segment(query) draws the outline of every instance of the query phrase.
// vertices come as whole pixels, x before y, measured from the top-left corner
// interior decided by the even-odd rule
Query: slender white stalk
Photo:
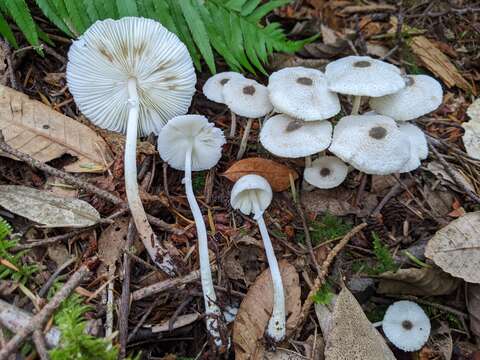
[[[236,137],[235,136],[237,124],[236,114],[233,112],[231,112],[231,125],[229,137],[232,138]]]
[[[204,298],[207,328],[208,331],[214,339],[216,345],[221,346],[222,344],[218,328],[219,324],[218,320],[222,314],[216,303],[217,300],[214,288],[209,259],[208,248],[208,241],[206,227],[201,211],[195,197],[193,190],[191,172],[191,164],[192,148],[190,147],[186,154],[185,161],[185,174],[184,181],[187,198],[196,226],[198,241],[198,246],[201,281]]]
[[[312,165],[312,160],[311,155],[307,156],[305,158],[305,167],[311,167]]]
[[[372,326],[375,327],[379,327],[383,325],[383,321],[379,321],[379,322],[372,323]]]
[[[360,96],[354,96],[352,107],[352,110],[351,115],[357,115],[359,112],[362,97]]]
[[[251,119],[250,117],[247,122],[246,126],[244,130],[244,133],[242,137],[239,150],[237,156],[237,160],[241,159],[243,156],[246,150],[248,141],[249,135],[253,121],[252,117]]]

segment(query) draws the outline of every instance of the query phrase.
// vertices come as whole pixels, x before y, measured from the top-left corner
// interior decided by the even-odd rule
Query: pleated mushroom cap
[[[430,76],[422,75],[409,75],[406,79],[406,87],[396,93],[380,97],[370,98],[370,105],[373,110],[380,114],[391,117],[398,121],[406,121],[414,119],[436,110],[442,104],[443,95],[443,91],[439,82]]]
[[[305,122],[300,120],[295,119],[283,114],[279,114],[268,119],[263,126],[260,135],[260,140],[263,146],[271,153],[277,156],[289,158],[298,158],[314,154],[324,150],[329,147],[332,137],[332,126],[330,122],[326,121]]]
[[[175,116],[184,114],[188,111],[195,89],[196,77],[191,58],[185,45],[171,32],[154,20],[135,17],[126,17],[119,20],[109,19],[95,22],[88,30],[71,45],[68,55],[67,74],[67,83],[76,103],[83,114],[99,127],[122,133],[126,132],[129,108],[127,84],[128,78],[135,78],[136,82],[140,108],[139,119],[139,135],[143,136],[153,132],[158,132],[165,123]]]
[[[321,189],[330,189],[338,186],[346,179],[348,172],[348,166],[338,158],[334,156],[322,156],[312,162],[311,167],[306,167],[304,171],[304,179],[310,184]]]
[[[319,70],[300,67],[289,67],[270,74],[268,86],[270,99],[276,111],[306,121],[313,121],[326,119],[334,116],[340,112],[340,103],[337,94],[329,90],[327,85],[327,81],[323,73]]]
[[[240,116],[251,118],[258,118],[266,115],[274,109],[270,101],[267,87],[266,87],[251,79],[245,78],[227,82],[223,88],[223,93],[225,104],[229,107],[231,111]]]
[[[398,68],[393,65],[367,56],[348,56],[329,63],[326,67],[325,75],[328,82],[328,86],[330,90],[338,93],[350,95],[376,97],[382,96],[394,93],[405,87],[405,82]]]
[[[428,146],[427,142],[426,137],[422,130],[416,126],[412,124],[408,123],[399,124],[399,129],[408,139],[410,143],[410,158],[406,164],[401,168],[399,172],[402,173],[412,171],[416,169],[421,166],[421,160],[428,158]]]
[[[234,81],[238,79],[246,79],[242,74],[235,72],[221,72],[223,73],[218,73],[210,77],[205,83],[202,90],[205,96],[210,100],[219,103],[224,103],[223,88],[226,83],[230,81]]]
[[[334,129],[332,143],[329,150],[334,154],[344,161],[350,164],[355,168],[368,174],[383,175],[394,173],[399,171],[407,162],[410,158],[410,143],[408,139],[398,128],[394,120],[388,117],[379,115],[352,115],[344,117],[340,120]]]
[[[271,202],[273,196],[271,187],[267,180],[261,176],[254,174],[249,174],[241,177],[234,185],[231,192],[231,204],[232,208],[240,210],[243,214],[248,215],[254,212],[254,208],[253,201],[258,200],[258,203],[261,213],[254,215],[259,216],[267,209]]]
[[[179,170],[185,170],[185,159],[188,149],[192,146],[192,171],[198,171],[210,169],[217,164],[221,157],[222,146],[226,143],[223,133],[219,128],[214,127],[214,123],[209,123],[207,117],[200,115],[185,115],[172,118],[162,129],[158,138],[158,148],[161,158],[169,164],[173,168]]]

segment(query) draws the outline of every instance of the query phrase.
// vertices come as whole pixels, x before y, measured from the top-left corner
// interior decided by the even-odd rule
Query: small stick
[[[310,256],[319,277],[321,274],[321,270],[319,265],[316,259],[313,248],[310,234],[308,222],[303,208],[301,203],[295,203],[296,207],[301,219],[303,228],[304,228],[305,239],[305,243],[307,244],[308,251]]]
[[[36,348],[37,352],[38,355],[41,360],[48,360],[50,359],[46,346],[44,336],[43,338],[43,333],[39,330],[35,330],[33,333],[32,338]]]
[[[61,273],[72,264],[76,261],[76,258],[71,258],[57,268],[47,281],[41,288],[38,292],[38,296],[43,297],[45,296],[50,288]]]
[[[246,125],[241,141],[239,150],[236,158],[239,160],[242,158],[246,150],[248,142],[248,140],[253,120],[252,118],[249,118]]]
[[[232,138],[236,137],[235,136],[237,124],[236,115],[234,112],[231,112],[231,125],[229,137]]]

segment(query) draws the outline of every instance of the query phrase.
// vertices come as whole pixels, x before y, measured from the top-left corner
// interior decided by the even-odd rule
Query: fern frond
[[[5,5],[6,9],[8,9],[9,14],[21,30],[31,45],[38,46],[39,44],[39,39],[38,34],[36,30],[36,25],[32,17],[29,9],[27,5],[24,0],[3,0]]]
[[[70,36],[74,35],[73,34],[65,23],[57,13],[52,5],[49,0],[35,0],[35,2],[39,8],[40,8],[47,18],[49,18],[52,23],[65,33]]]
[[[7,236],[11,234],[12,230],[11,226],[10,225],[7,221],[0,217],[0,241],[1,241],[5,240]]]
[[[14,48],[18,48],[18,44],[12,31],[7,21],[4,17],[2,13],[2,11],[0,11],[0,35],[2,35]]]

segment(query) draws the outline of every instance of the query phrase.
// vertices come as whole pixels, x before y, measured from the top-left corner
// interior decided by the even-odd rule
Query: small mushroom
[[[427,142],[426,137],[422,130],[416,126],[412,124],[408,123],[399,124],[399,129],[408,139],[410,143],[410,158],[408,162],[401,168],[399,172],[402,173],[412,171],[418,168],[421,164],[421,160],[425,160],[428,156],[428,146]]]
[[[264,86],[253,80],[244,78],[237,81],[229,81],[224,85],[223,90],[224,99],[230,110],[240,116],[248,118],[237,156],[237,159],[241,159],[245,152],[247,145],[248,139],[252,124],[254,118],[264,117],[274,109],[269,99],[267,87]]]
[[[273,286],[273,311],[267,327],[267,336],[277,342],[281,341],[285,337],[286,325],[285,300],[284,292],[281,275],[266,225],[263,218],[263,213],[270,204],[272,199],[272,190],[267,180],[258,175],[250,174],[241,177],[233,186],[231,194],[231,206],[246,215],[253,213],[258,224],[263,241],[266,254],[271,274]]]
[[[340,112],[340,103],[337,94],[329,90],[327,85],[327,81],[323,73],[319,70],[300,67],[289,67],[270,74],[268,86],[270,99],[276,111],[301,120],[310,121],[323,120],[334,116]]]
[[[158,148],[161,158],[175,169],[185,171],[184,181],[188,203],[189,203],[195,223],[198,237],[198,248],[202,288],[207,318],[207,329],[214,338],[215,343],[219,346],[221,345],[218,320],[221,315],[221,311],[216,303],[216,297],[213,284],[208,252],[208,242],[206,228],[202,213],[196,200],[193,190],[191,172],[209,169],[216,165],[221,157],[221,151],[225,141],[222,131],[209,122],[206,117],[199,115],[186,115],[173,118],[164,126],[159,135]]]
[[[388,117],[380,115],[351,115],[342,118],[338,123],[334,129],[332,144],[328,150],[346,162],[349,163],[355,168],[368,174],[383,175],[389,174],[397,172],[407,163],[410,158],[410,143],[408,139],[398,128],[394,120]]]
[[[431,112],[435,110],[441,105],[443,97],[443,91],[439,82],[430,76],[424,75],[410,75],[405,78],[406,87],[393,94],[380,97],[370,98],[370,107],[378,113],[382,115],[388,116],[398,121],[406,121],[414,119]]]
[[[354,98],[351,115],[358,114],[362,96],[373,97],[379,97],[395,93],[405,87],[405,82],[398,68],[393,65],[387,63],[367,56],[348,56],[329,63],[326,67],[325,75],[327,79],[330,90],[339,93],[349,95],[354,95]]]
[[[345,179],[348,173],[348,166],[338,158],[334,156],[321,156],[312,162],[311,167],[306,167],[304,171],[304,177],[305,181],[314,186],[321,189],[331,189],[340,185]]]
[[[70,46],[66,73],[68,86],[78,107],[89,120],[99,127],[126,134],[124,169],[126,193],[132,217],[140,237],[149,255],[158,266],[169,274],[173,274],[173,265],[166,250],[159,243],[148,222],[139,194],[137,180],[136,151],[137,135],[144,136],[160,130],[163,125],[173,117],[187,112],[195,89],[196,77],[191,58],[186,47],[176,36],[154,20],[132,17],[125,17],[119,20],[108,19],[96,22]]]
[[[389,306],[385,314],[382,324],[383,331],[388,339],[398,348],[404,351],[410,352],[420,350],[427,341],[429,337],[431,328],[430,320],[419,305],[411,301],[404,300],[396,302]]]

